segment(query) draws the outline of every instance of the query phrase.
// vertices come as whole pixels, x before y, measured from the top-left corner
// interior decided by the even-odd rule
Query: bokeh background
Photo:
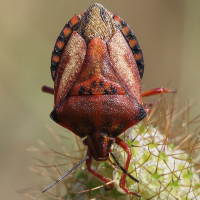
[[[0,81],[1,109],[0,122],[1,126],[0,141],[0,189],[1,199],[16,199],[24,200],[29,198],[21,195],[16,191],[29,187],[38,182],[46,182],[42,178],[35,175],[29,171],[28,167],[35,165],[34,154],[26,151],[27,148],[32,146],[38,147],[38,141],[42,140],[53,150],[55,141],[45,125],[49,125],[58,133],[68,133],[64,129],[55,124],[49,117],[53,104],[53,96],[41,93],[41,86],[45,84],[53,87],[53,82],[50,75],[50,64],[51,54],[57,37],[65,24],[72,18],[75,13],[79,14],[95,2],[90,0],[17,0],[0,0],[0,7]],[[145,71],[142,83],[145,90],[161,86],[178,89],[178,107],[180,108],[190,101],[198,104],[190,111],[190,119],[200,114],[200,78],[200,4],[199,0],[124,0],[98,0],[102,5],[113,13],[119,14],[129,25],[138,38],[141,47],[143,51],[145,63]]]

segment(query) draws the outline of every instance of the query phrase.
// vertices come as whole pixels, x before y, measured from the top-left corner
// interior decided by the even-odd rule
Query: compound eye
[[[88,146],[88,143],[87,138],[83,140],[83,144],[87,146]]]

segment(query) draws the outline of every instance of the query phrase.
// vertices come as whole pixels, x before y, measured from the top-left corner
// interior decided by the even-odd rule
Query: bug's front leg
[[[124,167],[124,168],[127,172],[129,165],[132,155],[131,150],[127,143],[118,137],[116,137],[115,140],[116,144],[117,144],[122,147],[124,151],[128,154],[126,163]],[[123,173],[123,174],[120,181],[120,187],[128,194],[132,194],[137,196],[139,197],[141,196],[136,193],[131,192],[126,188],[125,187],[126,177],[126,173]]]
[[[89,149],[88,148],[87,155],[88,157],[89,155],[89,159],[87,161],[86,159],[86,164],[87,170],[95,176],[102,180],[103,182],[107,183],[111,181],[111,180],[99,174],[95,171],[91,169],[92,159],[92,155]],[[114,184],[112,183],[110,183],[109,186],[110,186],[110,190],[112,190],[114,188]]]
[[[142,97],[145,97],[159,94],[166,93],[175,93],[178,91],[174,90],[170,90],[165,88],[159,87],[160,88],[156,88],[143,92],[142,91],[142,95],[141,93]]]
[[[44,85],[42,88],[41,88],[43,92],[51,94],[54,94],[54,89],[50,87]]]

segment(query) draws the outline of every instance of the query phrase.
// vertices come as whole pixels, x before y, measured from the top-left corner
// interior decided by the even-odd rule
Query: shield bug
[[[88,170],[107,184],[110,180],[91,169],[92,158],[98,161],[106,161],[111,155],[123,171],[123,174],[120,181],[120,187],[128,194],[140,195],[130,192],[125,186],[125,181],[127,175],[137,182],[139,181],[127,173],[132,154],[129,146],[123,140],[118,137],[121,133],[142,120],[150,110],[149,106],[143,104],[142,97],[163,93],[175,92],[176,91],[163,88],[156,88],[145,92],[141,92],[141,81],[144,70],[143,55],[135,35],[126,23],[118,15],[114,15],[99,4],[93,4],[84,12],[79,15],[75,15],[64,27],[57,39],[52,55],[51,64],[51,73],[54,83],[54,89],[43,85],[42,91],[49,93],[54,94],[54,108],[50,115],[51,119],[60,125],[68,129],[78,136],[84,138],[83,143],[88,146],[87,156],[78,165],[73,168],[54,183],[47,187],[43,192],[48,190],[70,173],[76,169],[79,165],[85,161]],[[128,156],[124,169],[118,162],[112,153],[111,146],[114,142],[125,150]],[[112,182],[109,189],[113,189],[114,186]]]

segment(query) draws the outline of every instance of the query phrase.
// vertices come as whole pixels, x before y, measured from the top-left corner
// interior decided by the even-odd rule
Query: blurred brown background
[[[45,84],[53,87],[53,82],[50,75],[50,64],[51,54],[57,37],[65,24],[72,18],[75,13],[79,14],[95,2],[90,0],[62,0],[56,1],[42,0],[0,0],[0,6],[1,10],[0,15],[0,36],[1,40],[0,47],[0,75],[1,110],[0,121],[1,125],[0,154],[0,189],[1,199],[17,199],[24,200],[29,198],[20,195],[15,191],[31,186],[38,182],[46,182],[41,178],[36,176],[29,171],[28,166],[34,166],[35,162],[33,153],[27,152],[26,148],[33,146],[38,147],[38,140],[44,141],[49,147],[54,148],[54,139],[45,126],[45,123],[49,125],[57,132],[67,132],[57,125],[49,118],[49,114],[52,109],[53,101],[53,96],[42,93],[40,87]],[[189,112],[192,119],[200,113],[200,88],[200,69],[199,65],[200,61],[200,1],[196,0],[167,0],[98,0],[102,5],[113,13],[119,14],[129,25],[137,37],[140,45],[143,51],[145,62],[145,71],[143,81],[143,86],[147,89],[169,85],[169,88],[177,88],[180,108],[189,100],[199,103]]]

